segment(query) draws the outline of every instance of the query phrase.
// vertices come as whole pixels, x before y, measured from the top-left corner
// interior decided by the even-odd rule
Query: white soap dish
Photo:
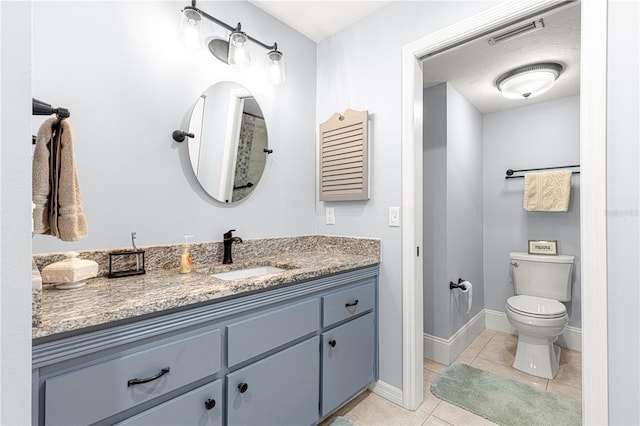
[[[79,252],[69,252],[64,254],[67,258],[61,261],[53,263],[44,267],[41,274],[43,283],[58,283],[56,286],[57,289],[73,289],[82,287],[86,284],[86,280],[97,276],[98,270],[98,264],[94,261],[78,258]]]
[[[55,285],[56,289],[73,289],[82,287],[86,285],[86,281],[82,281],[80,282],[66,283]]]

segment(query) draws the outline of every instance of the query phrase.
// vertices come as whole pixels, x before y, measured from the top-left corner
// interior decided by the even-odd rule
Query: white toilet
[[[511,265],[516,296],[509,297],[506,306],[506,314],[509,321],[518,333],[517,350],[513,367],[526,373],[540,377],[552,379],[558,371],[561,348],[553,343],[565,330],[569,319],[564,302],[571,301],[571,287],[574,256],[566,255],[551,256],[531,255],[524,253],[510,253]]]

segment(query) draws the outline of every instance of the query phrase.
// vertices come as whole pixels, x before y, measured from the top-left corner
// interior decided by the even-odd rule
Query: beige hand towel
[[[49,147],[52,142],[54,128],[58,129],[58,118],[49,118],[40,127],[37,136],[32,165],[32,200],[35,205],[33,212],[33,216],[34,234],[44,234],[49,235],[50,226],[49,219],[50,200],[49,197],[51,188],[50,175],[50,154]]]
[[[33,167],[33,201],[36,205],[34,212],[34,233],[53,235],[64,241],[74,241],[84,238],[87,233],[87,225],[81,201],[80,189],[77,176],[73,154],[72,133],[70,124],[65,120],[54,119],[46,120],[39,130],[34,154]]]
[[[558,171],[537,173],[530,173],[525,175],[524,201],[523,204],[526,211],[567,212],[569,204],[572,170],[562,170]]]

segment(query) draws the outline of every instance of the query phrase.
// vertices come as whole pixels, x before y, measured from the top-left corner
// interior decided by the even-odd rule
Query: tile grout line
[[[472,362],[476,360],[482,352],[489,344],[494,338],[496,335],[495,331],[493,334],[487,341],[480,349],[472,361]]]

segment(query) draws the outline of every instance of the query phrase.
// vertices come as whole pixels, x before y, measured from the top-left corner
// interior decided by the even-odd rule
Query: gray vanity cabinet
[[[119,323],[114,325],[34,342],[32,352],[33,374],[33,425],[113,425],[314,425],[336,410],[377,378],[377,294],[378,266],[372,266],[236,296]]]

